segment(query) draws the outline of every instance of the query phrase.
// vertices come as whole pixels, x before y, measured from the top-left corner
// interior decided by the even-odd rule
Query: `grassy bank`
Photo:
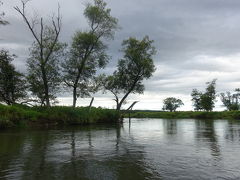
[[[59,125],[69,125],[82,124],[105,123],[114,123],[118,121],[119,117],[118,113],[114,110],[98,108],[91,107],[90,113],[88,107],[81,107],[75,108],[58,106],[46,108],[44,107],[38,107],[16,106],[6,106],[0,104],[0,128],[19,127],[37,126]]]
[[[240,111],[230,111],[212,112],[202,112],[186,111],[172,112],[154,111],[132,111],[131,116],[131,117],[136,118],[157,118],[174,119],[179,118],[184,119],[182,118],[187,119],[193,118],[196,119],[240,119]],[[125,114],[126,117],[128,117],[128,114]]]

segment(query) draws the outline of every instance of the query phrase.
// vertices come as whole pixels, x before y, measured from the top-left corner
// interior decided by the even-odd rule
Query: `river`
[[[130,124],[126,118],[122,125],[94,125],[82,127],[59,128],[44,130],[14,130],[0,131],[0,180],[14,179],[33,180],[37,179],[46,180],[73,180],[77,179],[90,180],[124,180],[133,179],[133,180],[150,179],[240,179],[240,121],[222,120],[206,120],[184,119],[173,120],[159,119],[132,119]]]

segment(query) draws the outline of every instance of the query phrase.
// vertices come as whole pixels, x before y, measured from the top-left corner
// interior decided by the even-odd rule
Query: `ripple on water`
[[[42,179],[46,180],[59,179],[130,179],[168,179],[240,179],[240,173],[239,169],[240,161],[239,155],[240,143],[240,123],[226,120],[216,121],[192,120],[138,119],[133,119],[130,125],[127,120],[122,126],[110,126],[104,125],[55,130],[41,131],[14,132],[0,133],[0,179]]]

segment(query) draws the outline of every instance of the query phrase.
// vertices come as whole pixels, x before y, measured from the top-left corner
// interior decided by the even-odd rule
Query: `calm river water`
[[[0,131],[0,180],[14,179],[33,180],[37,179],[46,180],[70,180],[74,179],[93,180],[109,180],[114,179],[118,180],[164,179],[240,179],[240,121],[216,120],[176,120],[154,119],[133,119],[130,125],[126,119],[123,125],[102,125],[73,128],[55,129],[51,130],[11,131]]]

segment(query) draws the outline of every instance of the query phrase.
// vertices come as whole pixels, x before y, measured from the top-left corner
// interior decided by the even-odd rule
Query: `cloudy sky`
[[[205,83],[217,77],[217,92],[231,91],[240,86],[240,1],[236,0],[126,0],[106,0],[108,7],[112,9],[112,15],[119,19],[119,24],[122,28],[116,33],[114,41],[108,41],[109,47],[109,53],[112,57],[111,61],[105,71],[110,73],[114,70],[118,59],[123,55],[119,52],[122,40],[126,39],[131,36],[141,38],[147,35],[156,42],[154,44],[158,52],[154,59],[157,69],[153,77],[145,82],[146,90],[143,95],[131,95],[129,98],[129,103],[135,100],[141,101],[134,107],[137,109],[153,109],[157,110],[162,108],[162,100],[167,97],[172,96],[182,99],[185,104],[180,110],[192,110],[190,93],[194,87],[204,91]],[[87,23],[83,16],[83,11],[86,4],[92,0],[32,0],[28,5],[27,9],[30,16],[43,16],[46,20],[50,18],[53,12],[56,12],[58,3],[60,4],[63,21],[63,27],[61,35],[61,41],[70,43],[73,33],[77,30],[83,30],[87,29]],[[8,49],[19,57],[14,62],[19,71],[26,72],[25,61],[28,56],[28,49],[33,41],[32,37],[23,21],[13,7],[20,4],[20,0],[3,0],[3,4],[1,11],[5,11],[6,15],[5,17],[10,23],[10,25],[0,27],[0,48]],[[96,106],[114,107],[111,94],[99,94],[94,95],[96,98],[94,104]],[[70,105],[72,101],[70,96],[66,95],[59,98],[61,104]],[[85,105],[89,103],[90,99],[78,99],[78,105]],[[215,110],[222,109],[220,101],[216,106]]]

